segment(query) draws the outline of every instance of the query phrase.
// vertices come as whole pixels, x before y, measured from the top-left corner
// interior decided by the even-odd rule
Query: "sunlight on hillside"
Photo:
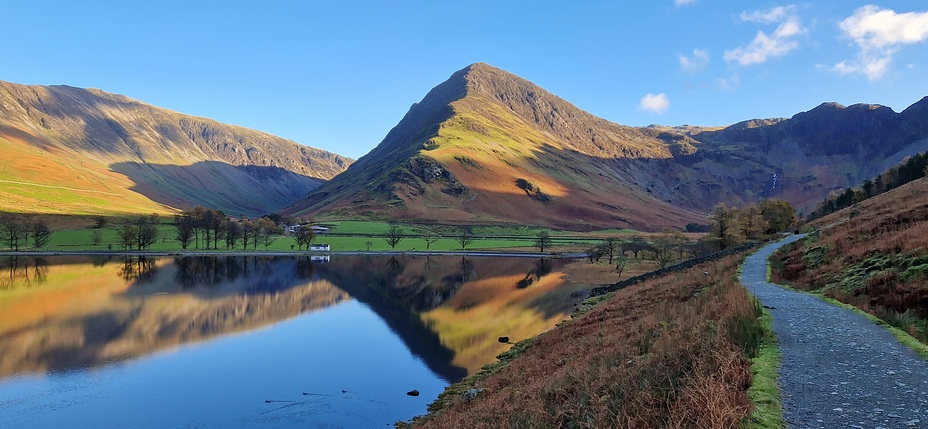
[[[168,208],[130,190],[135,184],[125,176],[112,172],[95,160],[52,146],[39,146],[40,140],[25,140],[22,135],[3,128],[0,132],[0,211],[36,213],[77,214],[170,213]]]
[[[513,343],[533,337],[552,328],[559,322],[569,317],[576,299],[570,297],[571,287],[565,282],[563,273],[553,273],[539,278],[526,280],[526,276],[514,275],[494,277],[472,282],[440,307],[420,315],[424,322],[440,335],[442,344],[455,352],[454,365],[466,368],[472,375],[488,362],[493,362],[497,355],[509,349],[511,345],[498,342],[499,337],[508,336]],[[531,285],[521,289],[516,286],[529,281]]]

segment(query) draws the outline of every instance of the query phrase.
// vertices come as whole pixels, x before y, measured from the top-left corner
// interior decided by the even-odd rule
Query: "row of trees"
[[[910,157],[900,164],[888,170],[877,176],[872,180],[868,179],[863,182],[861,186],[854,188],[850,187],[841,192],[832,194],[827,198],[812,212],[807,216],[807,220],[813,220],[853,205],[871,197],[878,195],[918,179],[928,176],[928,151]]]
[[[6,247],[14,251],[19,251],[21,247],[32,247],[37,250],[43,248],[48,244],[52,232],[45,222],[25,216],[9,214],[0,217],[0,237],[6,245]]]
[[[247,250],[250,244],[254,250],[261,244],[266,248],[271,245],[282,232],[280,227],[270,217],[263,217],[255,220],[251,220],[243,216],[237,219],[228,218],[222,211],[196,207],[175,216],[176,238],[181,245],[182,249],[187,249],[192,245],[197,249],[208,249],[218,249],[221,242],[225,244],[226,249],[234,249],[240,242],[243,250]],[[314,237],[311,230],[307,227],[301,227],[297,233],[297,242],[302,248],[304,244],[308,246]]]
[[[628,253],[633,254],[635,259],[641,258],[651,260],[658,264],[660,268],[664,268],[672,262],[684,259],[688,252],[696,255],[700,252],[693,246],[696,242],[689,242],[681,231],[665,230],[661,233],[653,236],[650,242],[639,236],[633,236],[625,240],[615,237],[607,238],[588,250],[588,256],[591,262],[599,261],[605,258],[610,265],[615,263],[617,271],[621,272],[628,261]]]
[[[403,228],[396,224],[390,223],[384,235],[384,239],[389,246],[393,249],[407,236]],[[475,237],[469,228],[463,228],[452,236],[461,247],[462,251],[466,250],[466,247],[474,241]],[[430,229],[426,229],[421,237],[426,243],[426,250],[430,250],[430,246],[442,238],[442,236],[438,231]],[[368,251],[372,243],[368,242]]]
[[[587,250],[591,262],[607,259],[609,264],[615,264],[617,271],[621,272],[628,260],[628,254],[632,254],[635,259],[646,259],[655,262],[660,268],[664,268],[672,263],[694,257],[699,257],[740,245],[748,240],[760,240],[789,228],[796,224],[796,211],[788,202],[775,199],[766,199],[755,205],[741,209],[730,208],[723,204],[717,205],[710,214],[711,223],[709,227],[709,233],[698,240],[689,240],[681,231],[667,230],[651,236],[649,241],[637,235],[626,239],[614,237],[606,239]]]
[[[117,230],[116,238],[119,245],[125,250],[135,249],[140,251],[148,249],[158,238],[159,232],[160,216],[154,213],[147,216],[139,216],[135,218],[125,220]],[[92,240],[97,240],[93,236]]]
[[[719,250],[724,250],[752,240],[759,240],[776,233],[783,232],[797,223],[796,212],[790,203],[777,199],[765,199],[758,204],[741,209],[727,207],[724,203],[718,204],[710,214],[711,225],[709,234],[706,238]]]

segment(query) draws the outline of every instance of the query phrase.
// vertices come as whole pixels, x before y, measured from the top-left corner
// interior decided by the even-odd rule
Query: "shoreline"
[[[587,254],[578,252],[558,253],[523,252],[487,251],[322,251],[232,251],[226,250],[204,251],[106,251],[88,250],[70,250],[68,251],[0,251],[0,256],[152,256],[156,257],[175,256],[340,256],[359,256],[363,255],[382,256],[469,256],[534,258],[575,259],[585,258]]]

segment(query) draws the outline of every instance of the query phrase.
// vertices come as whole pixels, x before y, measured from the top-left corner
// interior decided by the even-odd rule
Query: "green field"
[[[384,236],[390,226],[388,222],[364,221],[332,221],[318,224],[331,230],[316,237],[313,244],[329,244],[332,251],[462,251],[458,238],[464,229],[455,226],[399,225],[403,230],[403,237],[394,249],[390,247]],[[549,231],[554,243],[544,250],[551,252],[581,251],[593,245],[597,239],[584,236],[577,236],[571,231],[556,231],[518,225],[474,226],[470,228],[473,239],[464,250],[515,250],[528,251],[537,250],[535,244],[539,231]],[[42,249],[34,249],[29,246],[21,246],[19,250],[74,251],[120,251],[124,249],[117,243],[117,226],[107,226],[98,230],[88,227],[77,229],[63,229],[54,231],[47,246]],[[177,252],[183,250],[176,238],[176,228],[167,221],[160,225],[158,239],[148,250],[155,252]],[[250,244],[247,251],[266,251],[287,252],[296,250],[296,240],[290,236],[276,235],[270,245],[259,244],[256,249]],[[610,236],[628,235],[634,232],[626,230],[610,230],[595,235]],[[441,237],[428,247],[424,237],[428,231]],[[99,245],[93,245],[91,237],[97,230],[103,237]],[[187,251],[205,251],[201,242],[199,246],[189,245]],[[220,240],[218,251],[227,251],[224,241]],[[240,240],[233,250],[243,251]],[[110,221],[109,225],[116,225],[116,221]]]
[[[426,251],[427,243],[422,237],[405,237],[392,249],[383,237],[377,236],[386,232],[389,224],[378,222],[346,221],[326,223],[334,236],[322,234],[315,239],[313,243],[329,244],[332,251]],[[117,242],[117,227],[105,227],[99,230],[102,234],[101,244],[93,245],[91,236],[96,230],[91,228],[54,231],[48,245],[42,250],[55,251],[94,251],[123,250]],[[467,245],[466,250],[521,248],[532,247],[535,239],[534,234],[523,234],[525,239],[501,238],[477,238]],[[182,250],[180,244],[176,239],[176,230],[173,225],[164,224],[159,227],[158,241],[147,250],[159,252],[173,252]],[[296,249],[296,241],[290,236],[277,235],[269,246],[258,244],[257,251],[290,251]],[[461,245],[452,235],[454,231],[447,229],[438,234],[445,236],[430,245],[430,250],[444,251],[461,250]],[[402,226],[405,235],[420,235],[424,233],[423,227]],[[508,235],[514,235],[512,231],[500,229],[492,231]],[[218,250],[225,251],[225,241],[220,241]],[[488,236],[487,231],[477,228],[482,237]],[[240,240],[234,250],[242,251],[242,245]],[[202,250],[191,244],[187,250]],[[22,247],[21,250],[36,250],[29,247]],[[255,250],[250,244],[248,251]],[[352,234],[347,236],[339,234]]]

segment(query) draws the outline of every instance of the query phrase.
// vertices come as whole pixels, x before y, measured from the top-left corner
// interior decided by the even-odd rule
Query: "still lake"
[[[427,406],[447,385],[475,372],[511,346],[496,340],[507,335],[514,342],[540,334],[568,316],[582,295],[564,279],[562,260],[447,256],[333,256],[329,262],[312,261],[306,256],[123,257],[29,257],[0,258],[0,428],[105,427],[171,428],[286,427],[336,428],[391,427],[394,422],[425,413]],[[405,394],[412,389],[420,392],[419,397]]]

